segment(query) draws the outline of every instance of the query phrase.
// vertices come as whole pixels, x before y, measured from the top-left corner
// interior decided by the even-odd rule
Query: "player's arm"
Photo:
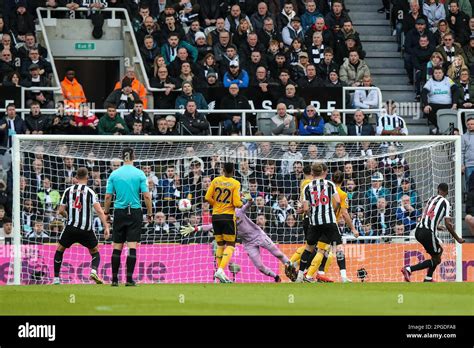
[[[446,217],[444,221],[445,221],[445,225],[447,229],[455,240],[459,243],[461,244],[465,242],[465,240],[464,239],[459,237],[455,231],[454,228],[453,222],[451,217]]]
[[[240,197],[240,183],[238,182],[236,182],[235,187],[233,191],[233,200],[232,198],[233,206],[236,208],[241,208],[243,205],[243,203]]]
[[[246,214],[247,209],[252,205],[253,201],[253,199],[250,193],[249,192],[245,192],[243,195],[244,200],[246,200],[246,203],[242,206],[241,210],[242,214]]]
[[[107,216],[110,212],[110,208],[112,200],[112,196],[115,190],[113,180],[113,173],[112,173],[109,178],[107,182],[106,189],[105,199],[104,204],[104,212]]]
[[[342,210],[342,215],[346,224],[350,229],[356,238],[359,237],[359,233],[355,227],[349,214],[347,208],[341,208]]]
[[[309,212],[310,208],[310,204],[311,194],[309,187],[309,185],[306,185],[304,189],[304,194],[302,203],[302,207],[303,211],[305,214]]]
[[[61,204],[58,209],[57,214],[60,215],[66,219],[67,218],[66,205],[63,205]]]
[[[209,188],[208,189],[207,193],[206,191],[205,200],[212,206],[216,205],[215,204],[214,195],[215,189],[215,185],[214,181],[212,181]]]
[[[147,180],[146,176],[143,171],[141,171],[140,180],[140,191],[142,192],[143,196],[147,209],[147,220],[150,224],[153,220],[152,196],[148,189]]]
[[[110,231],[108,221],[107,223],[107,218],[99,202],[95,202],[93,205],[93,207],[104,227],[104,237],[106,240],[108,239],[110,235]]]
[[[210,224],[199,226],[193,226],[189,224],[186,226],[182,226],[180,229],[180,231],[181,235],[186,236],[190,235],[190,234],[198,232],[209,232],[213,230],[212,224]]]
[[[332,199],[334,210],[337,211],[341,208],[341,200],[339,195],[334,185],[334,192],[332,196]]]

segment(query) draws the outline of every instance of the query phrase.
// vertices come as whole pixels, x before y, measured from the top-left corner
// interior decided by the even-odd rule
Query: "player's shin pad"
[[[331,252],[329,252],[327,256],[327,258],[324,268],[324,272],[327,273],[328,271],[330,266],[334,259],[334,254]]]
[[[308,270],[307,275],[309,277],[313,277],[314,274],[318,269],[321,263],[324,256],[322,253],[318,252],[317,252]]]

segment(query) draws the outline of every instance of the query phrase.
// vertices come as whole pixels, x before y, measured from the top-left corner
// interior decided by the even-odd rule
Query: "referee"
[[[126,241],[129,252],[127,258],[127,275],[126,286],[136,286],[133,276],[136,260],[136,248],[140,238],[143,219],[140,198],[140,192],[142,192],[144,197],[147,209],[147,219],[149,223],[153,220],[151,195],[148,191],[147,181],[144,172],[138,169],[133,166],[134,152],[132,148],[127,147],[122,150],[122,157],[124,164],[121,168],[117,169],[111,173],[107,182],[105,201],[104,208],[105,214],[109,214],[113,194],[115,193],[113,228],[112,234],[113,240],[112,269],[112,286],[118,286],[118,274],[120,266],[123,245]]]

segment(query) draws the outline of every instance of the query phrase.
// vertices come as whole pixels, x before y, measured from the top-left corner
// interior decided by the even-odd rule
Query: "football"
[[[191,210],[192,206],[192,204],[190,200],[186,199],[181,199],[178,204],[178,209],[182,212],[186,212]]]

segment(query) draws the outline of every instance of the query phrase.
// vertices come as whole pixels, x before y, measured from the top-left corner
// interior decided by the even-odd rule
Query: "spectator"
[[[312,87],[322,87],[324,84],[323,80],[320,77],[316,76],[316,69],[315,65],[311,64],[307,64],[309,65],[306,68],[306,76],[301,78],[297,81],[299,87],[303,88]]]
[[[396,211],[396,217],[397,221],[403,224],[405,231],[411,231],[415,229],[418,220],[421,215],[421,211],[412,205],[410,197],[407,195],[403,195],[400,200],[399,199],[400,204]]]
[[[30,90],[26,91],[26,105],[29,107],[33,101],[39,101],[41,108],[49,109],[54,107],[53,96],[51,92],[41,91],[41,87],[51,87],[50,81],[45,77],[40,75],[40,67],[36,64],[31,64],[29,67],[30,76],[22,81],[24,87],[39,87],[38,89]]]
[[[191,64],[188,62],[183,62],[180,67],[180,73],[178,77],[181,84],[184,82],[188,82],[193,84],[196,88],[200,88],[204,86],[204,82],[202,80],[199,76],[194,74],[191,68]]]
[[[200,31],[195,34],[195,42],[194,44],[197,49],[198,53],[198,56],[197,61],[202,61],[207,54],[212,54],[213,50],[213,48],[209,45],[207,43],[205,34]]]
[[[36,38],[34,33],[30,32],[25,35],[25,41],[22,46],[18,49],[18,57],[22,59],[25,59],[29,57],[29,51],[33,49],[34,49],[38,50],[39,56],[44,59],[48,58],[48,51],[42,46],[38,43],[36,42]]]
[[[394,162],[391,167],[387,168],[386,172],[387,178],[387,185],[386,185],[390,190],[393,195],[396,195],[399,190],[400,192],[403,179],[409,178],[408,177],[408,172],[405,172],[405,167],[404,169],[403,163],[399,162]]]
[[[136,39],[138,44],[139,44],[139,48],[142,48],[146,38],[150,38],[155,44],[157,47],[160,39],[160,34],[158,25],[155,22],[152,16],[146,16],[143,20],[143,22],[138,30],[135,34]]]
[[[239,64],[239,62],[240,58],[237,52],[237,48],[234,44],[230,44],[226,48],[221,60],[219,63],[219,70],[220,68],[219,74],[220,76],[224,76],[224,74],[228,71],[229,71],[231,61],[232,62]]]
[[[178,189],[179,185],[178,184],[179,177],[176,173],[175,166],[173,165],[166,165],[166,172],[162,174],[161,179],[159,179],[157,186],[158,196],[157,200],[158,205],[158,209],[162,209],[165,215],[176,215],[176,209],[177,201],[181,194],[181,193]]]
[[[99,121],[95,114],[89,108],[88,104],[80,104],[80,112],[75,114],[74,119],[74,123],[78,134],[93,135],[97,134],[97,129]]]
[[[203,72],[206,77],[207,77],[208,73],[216,73],[216,76],[219,69],[215,57],[213,53],[207,53],[203,59],[202,59],[200,68]]]
[[[469,39],[470,34],[469,31],[469,21],[472,14],[471,2],[467,1],[449,0],[449,11],[446,17],[450,27],[451,31],[455,34],[456,40],[463,46]],[[459,3],[462,2],[466,7],[460,9]]]
[[[103,116],[100,119],[98,127],[98,135],[125,135],[129,134],[129,129],[127,125],[121,116],[117,116],[117,108],[112,104],[108,104],[107,109],[107,113]]]
[[[278,202],[273,205],[272,209],[272,213],[275,219],[275,227],[280,228],[284,227],[286,219],[287,219],[288,215],[296,215],[296,212],[294,208],[289,205],[287,198],[285,195],[282,194],[278,196]]]
[[[225,13],[227,9],[226,6],[226,2],[222,1],[204,0],[200,0],[200,16],[204,21],[205,27],[216,26],[220,20],[223,29],[224,27],[224,20],[222,17]]]
[[[180,120],[183,135],[210,135],[209,131],[210,125],[205,116],[197,112],[197,103],[193,100],[189,100],[186,105],[185,111]]]
[[[183,47],[177,47],[177,57],[167,67],[169,72],[171,76],[176,77],[183,73],[183,64],[188,63],[191,70],[194,75],[201,76],[203,75],[200,67],[190,56],[187,48]]]
[[[361,89],[354,91],[354,98],[353,107],[359,109],[374,109],[379,107],[379,103],[378,92],[376,89],[372,89],[360,90]],[[367,75],[363,77],[362,87],[373,87],[372,83],[372,79],[370,75]]]
[[[341,115],[339,111],[337,110],[333,110],[330,114],[330,118],[329,122],[325,123],[324,128],[324,135],[331,135],[344,136],[348,134],[347,126],[341,122]]]
[[[66,74],[61,84],[62,92],[66,106],[76,109],[79,108],[80,104],[88,102],[87,100],[82,86],[75,77],[75,71],[71,68],[66,69]]]
[[[413,63],[415,83],[415,92],[416,94],[415,101],[420,101],[421,85],[422,83],[426,82],[427,65],[430,61],[432,57],[435,47],[429,40],[429,38],[425,35],[420,36],[418,46],[414,48],[413,55]]]
[[[51,134],[69,134],[73,133],[74,120],[73,119],[73,114],[69,112],[65,111],[64,104],[63,102],[58,102],[57,106],[57,110],[56,114],[52,115],[51,118],[50,130]]]
[[[308,58],[308,54],[304,51],[306,50],[304,46],[303,40],[300,38],[296,38],[294,39],[293,39],[289,48],[287,52],[288,61],[293,68],[298,65],[300,64],[300,58],[303,57]]]
[[[25,238],[30,239],[45,239],[43,238],[49,239],[49,236],[44,229],[44,224],[42,220],[38,219],[34,222],[33,229],[30,234],[25,235]]]
[[[348,125],[348,135],[353,136],[365,136],[374,135],[375,133],[374,129],[372,125],[365,121],[365,116],[362,110],[357,110],[354,115],[354,119],[353,122]]]
[[[215,88],[222,87],[222,83],[221,82],[218,78],[218,74],[216,72],[212,71],[210,71],[207,75],[206,80],[207,84],[207,88]]]
[[[425,25],[428,21],[426,17],[420,10],[420,2],[416,1],[409,2],[410,6],[410,11],[409,13],[405,13],[403,17],[403,24],[402,22],[403,31],[406,35],[410,30],[414,29],[416,25],[416,21],[419,19],[423,19],[425,23]]]
[[[157,68],[157,72],[154,77],[150,80],[150,84],[152,87],[162,89],[162,92],[154,93],[155,101],[155,108],[162,109],[170,109],[174,108],[176,98],[175,93],[173,93],[179,84],[178,80],[174,78],[169,76],[167,66],[161,66]]]
[[[31,199],[25,199],[23,202],[22,206],[21,217],[21,227],[22,231],[26,233],[30,233],[33,229],[33,223],[37,218],[40,214],[33,206],[33,200]],[[4,225],[5,223],[5,217],[2,224]],[[5,212],[4,209],[3,212]]]
[[[446,20],[440,20],[438,23],[436,32],[434,33],[435,39],[435,45],[437,46],[443,43],[444,37],[446,34],[451,33],[448,23]]]
[[[140,46],[140,52],[143,62],[148,78],[152,78],[153,76],[155,59],[160,54],[160,49],[157,43],[151,35],[147,35],[143,38],[143,42]]]
[[[31,48],[28,52],[28,56],[22,60],[21,65],[21,74],[23,78],[27,78],[29,74],[28,68],[33,64],[37,64],[40,68],[39,72],[40,76],[43,76],[49,80],[52,73],[52,66],[45,58],[41,57],[37,48]]]
[[[313,144],[309,144],[307,147],[305,157],[305,161],[310,162],[314,162],[320,160],[324,158],[323,154],[321,153],[320,152],[317,145]]]
[[[307,0],[305,6],[305,11],[301,18],[303,31],[306,32],[315,22],[318,17],[324,17],[322,13],[319,12],[317,8],[316,3],[314,0]]]
[[[410,199],[410,204],[417,209],[419,209],[421,204],[419,200],[419,196],[417,191],[413,188],[412,187],[412,181],[408,178],[403,178],[401,182],[401,186],[399,187],[396,195],[395,198],[396,202],[401,200],[403,196],[408,196]]]
[[[232,6],[230,10],[230,14],[226,17],[224,26],[225,30],[233,34],[237,33],[237,28],[239,24],[241,19],[246,19],[250,24],[250,19],[243,13],[242,12],[240,6],[236,4]]]
[[[339,75],[339,69],[334,69],[329,72],[329,79],[325,84],[326,87],[343,87],[348,85],[344,82],[340,80]]]
[[[290,0],[286,0],[284,4],[283,3],[283,8],[281,12],[278,14],[277,21],[277,26],[280,31],[280,32],[288,25],[289,25],[291,20],[297,15],[294,8],[293,4]]]
[[[472,116],[468,118],[466,123],[467,127],[467,132],[462,135],[462,170],[464,174],[465,178],[466,186],[466,191],[470,190],[468,185],[470,178],[474,172],[474,118]]]
[[[331,47],[329,47],[324,50],[324,59],[316,66],[317,72],[317,76],[326,83],[329,79],[329,75],[331,71],[339,71],[339,66],[334,60],[334,55],[333,51]]]
[[[28,12],[26,7],[23,2],[15,2],[17,8],[10,15],[8,22],[9,27],[11,31],[14,35],[16,41],[24,42],[26,38],[26,34],[35,32],[35,28],[34,19],[32,15]]]
[[[160,46],[164,47],[169,42],[169,38],[175,34],[178,40],[183,40],[185,36],[185,32],[177,16],[172,14],[164,15],[164,23],[160,23],[161,35],[160,42]],[[165,58],[165,56],[162,50],[162,54]],[[170,53],[173,53],[171,49]],[[162,13],[160,16],[164,14]]]
[[[359,53],[356,51],[351,51],[348,59],[345,59],[343,64],[340,69],[340,79],[344,82],[351,86],[359,87],[363,82],[363,77],[366,75],[370,75],[370,71],[368,67],[364,61],[359,59]]]
[[[350,207],[354,207],[354,210],[357,214],[357,211],[363,209],[362,206],[365,205],[365,201],[364,192],[361,191],[357,185],[357,181],[353,178],[348,178],[350,179],[346,179],[345,189],[350,203],[349,205]],[[364,215],[362,213],[362,219]]]
[[[27,130],[25,123],[21,117],[17,116],[16,112],[16,108],[14,104],[11,103],[6,106],[6,116],[0,120],[0,143],[2,147],[11,148],[13,144],[12,139],[13,135],[19,134],[25,134]]]
[[[466,58],[466,65],[471,66],[474,64],[474,35],[471,34],[469,41],[463,48],[464,53]],[[471,24],[471,21],[474,27],[474,18],[470,21]]]
[[[343,23],[351,19],[344,12],[343,2],[340,0],[334,0],[336,1],[332,1],[332,10],[326,15],[325,20],[326,25],[332,30],[337,26],[340,28],[344,27],[342,26],[345,24]]]
[[[258,41],[258,37],[256,33],[252,32],[247,35],[247,36],[245,41],[238,44],[239,46],[239,56],[242,61],[248,61],[251,57],[252,53],[256,51],[261,52],[265,51],[265,47],[259,42]]]
[[[45,176],[42,182],[42,186],[38,190],[37,196],[38,202],[45,216],[51,217],[54,212],[58,206],[60,202],[61,197],[60,193],[52,188],[51,182],[50,178]]]
[[[343,58],[348,58],[351,51],[357,51],[359,54],[360,59],[365,59],[366,55],[366,52],[362,49],[362,45],[359,39],[355,35],[351,34],[344,37],[344,46],[340,45],[336,40],[336,42],[338,45],[337,55],[336,60],[338,62],[343,62]],[[340,39],[342,42],[342,37]]]
[[[299,135],[323,135],[324,131],[324,124],[325,126],[324,119],[320,115],[316,113],[316,108],[312,105],[308,105],[302,117],[299,122]]]
[[[392,172],[394,167],[398,165],[402,165],[404,170],[405,171],[407,176],[409,176],[409,168],[408,164],[406,160],[398,151],[397,147],[393,145],[389,145],[387,149],[387,156],[380,160],[379,167],[384,170],[384,173],[390,173]]]
[[[324,59],[324,53],[327,48],[325,44],[323,42],[323,37],[321,32],[313,32],[312,42],[310,46],[308,46],[308,51],[311,64],[313,64],[317,67]]]
[[[458,92],[455,84],[449,77],[445,76],[442,68],[436,67],[433,72],[433,77],[424,85],[421,98],[424,106],[423,111],[428,120],[435,126],[434,133],[437,134],[439,130],[438,129],[437,118],[436,114],[438,110],[450,108],[455,110],[457,108]]]
[[[280,45],[283,46],[283,40],[281,34],[281,32],[277,30],[275,26],[275,22],[272,18],[268,17],[264,19],[263,28],[257,32],[258,37],[258,41],[266,48],[270,48],[270,43],[276,40],[278,50],[281,48]]]
[[[139,96],[132,88],[132,84],[131,80],[126,76],[122,81],[121,89],[113,91],[105,100],[104,105],[107,109],[109,105],[114,105],[118,109],[126,109],[128,110],[133,109],[135,101],[140,100]]]
[[[247,72],[239,67],[239,63],[235,60],[230,62],[229,66],[229,70],[224,74],[223,81],[223,86],[227,88],[234,83],[240,88],[247,88],[249,85],[249,77]]]
[[[154,123],[155,129],[154,134],[162,136],[169,135],[168,130],[169,132],[168,125],[168,124],[165,118],[161,118],[161,116],[159,115],[155,115],[155,119]]]
[[[224,31],[219,32],[218,41],[213,46],[213,50],[216,62],[220,63],[223,59],[223,57],[227,49],[231,44],[231,35],[228,31],[224,30]]]
[[[329,147],[329,149],[327,153],[329,154],[328,158],[331,160],[329,164],[329,172],[334,173],[339,170],[339,171],[343,171],[344,170],[344,166],[347,161],[349,157],[348,153],[346,151],[346,147],[344,143],[338,143],[333,147]]]
[[[251,109],[248,99],[244,96],[239,93],[239,86],[235,83],[231,83],[228,89],[229,93],[223,97],[220,104],[220,109],[235,110]],[[226,133],[230,133],[228,135],[234,131],[241,132],[241,116],[242,116],[240,112],[237,112],[228,114],[227,113],[224,127],[226,128]],[[240,125],[237,130],[232,126],[232,122],[227,122],[232,120],[235,115],[239,117],[238,123],[236,123]]]
[[[385,197],[380,197],[376,199],[376,203],[372,208],[369,213],[369,217],[373,228],[377,236],[385,236],[391,234],[391,226],[395,225],[396,218],[396,214],[390,206]]]
[[[388,135],[392,136],[408,135],[408,131],[405,120],[401,117],[396,114],[396,104],[390,100],[386,102],[386,108],[381,117],[379,117],[377,121],[376,132],[377,135]],[[388,147],[388,143],[383,143],[380,147]]]
[[[444,64],[444,69],[445,67],[446,71],[453,61],[455,56],[460,55],[464,57],[464,53],[462,49],[460,44],[454,41],[454,37],[452,33],[446,33],[443,38],[443,43],[436,47],[436,51],[442,55]]]
[[[30,106],[30,112],[25,118],[26,134],[48,134],[49,122],[47,116],[41,114],[40,104],[34,100]]]
[[[184,82],[181,87],[182,87],[182,93],[176,98],[175,105],[175,109],[184,109],[188,101],[194,100],[197,106],[197,109],[201,110],[209,108],[207,103],[203,95],[198,92],[194,92],[192,84],[188,82]]]
[[[161,51],[161,55],[164,57],[166,64],[172,63],[176,58],[178,54],[178,48],[184,47],[188,52],[191,57],[193,62],[196,62],[198,57],[198,52],[196,48],[187,42],[181,40],[177,34],[173,33],[168,37],[167,43],[162,46]]]
[[[19,58],[18,50],[16,49],[15,44],[14,42],[12,45],[12,41],[11,36],[9,33],[4,33],[2,36],[2,38],[0,44],[0,50],[8,49],[11,53],[12,59],[15,58]]]
[[[290,142],[288,146],[288,151],[285,152],[282,157],[281,170],[281,174],[285,176],[286,175],[292,174],[294,170],[294,163],[297,161],[301,161],[303,158],[302,152],[298,151],[298,146],[297,142]]]
[[[288,47],[290,47],[293,40],[298,38],[304,41],[304,32],[301,26],[301,21],[299,17],[295,16],[290,21],[282,30],[282,39],[284,44]]]
[[[153,124],[150,117],[147,113],[143,111],[144,108],[141,100],[136,100],[134,103],[134,107],[133,112],[125,116],[125,121],[129,129],[132,129],[135,122],[142,123],[142,130],[144,135],[149,135],[153,134]]]
[[[366,193],[367,204],[375,206],[380,198],[388,199],[390,196],[390,191],[383,186],[384,178],[383,174],[379,172],[375,172],[371,177],[371,188],[368,189]]]
[[[448,69],[447,74],[448,77],[453,81],[457,83],[459,80],[461,72],[461,70],[465,69],[469,69],[468,68],[465,64],[463,56],[458,55],[460,56],[455,56],[452,63]]]
[[[125,77],[129,79],[131,84],[131,88],[133,92],[137,94],[142,101],[145,109],[147,109],[148,104],[147,103],[147,92],[145,87],[136,77],[135,70],[136,69],[132,66],[126,68],[126,73]],[[124,79],[120,81],[116,82],[114,89],[115,91],[119,90],[123,88],[122,83]],[[130,106],[130,110],[133,106],[133,103],[131,108]]]
[[[446,18],[446,14],[444,5],[442,2],[441,4],[439,0],[425,0],[423,4],[423,14],[427,17],[429,26],[430,28],[434,28],[436,30],[439,21]]]
[[[282,97],[278,99],[277,103],[281,103],[285,104],[286,108],[292,110],[299,110],[297,111],[304,110],[306,107],[306,103],[304,99],[302,97],[296,96],[296,88],[293,84],[288,84],[285,89],[285,96]]]
[[[14,87],[21,88],[21,78],[20,73],[14,71],[10,73],[4,78],[2,85],[5,87]],[[1,62],[0,60],[0,64],[1,66]]]
[[[256,173],[250,168],[248,160],[241,160],[239,164],[238,165],[238,169],[236,172],[235,176],[237,180],[241,183],[241,188],[242,192],[247,192],[249,191],[250,181],[256,177]]]
[[[272,135],[293,135],[296,129],[294,116],[287,113],[287,106],[283,103],[279,103],[277,106],[277,114],[271,118],[272,124]]]

